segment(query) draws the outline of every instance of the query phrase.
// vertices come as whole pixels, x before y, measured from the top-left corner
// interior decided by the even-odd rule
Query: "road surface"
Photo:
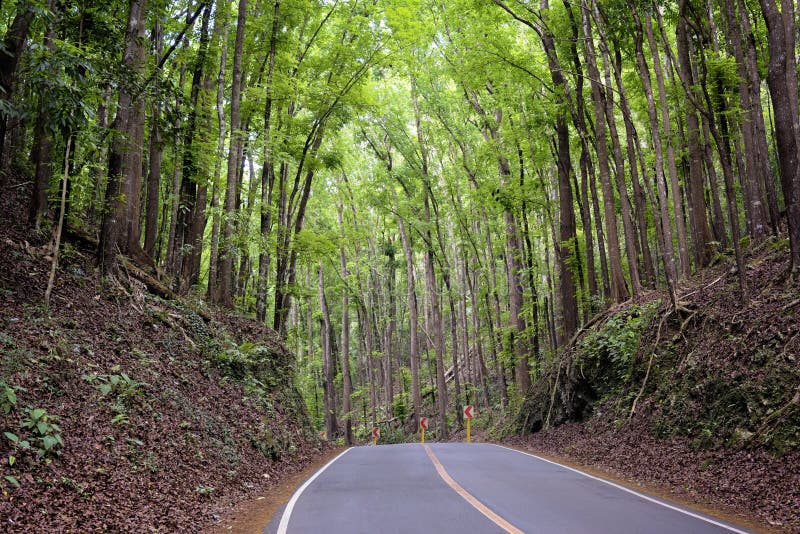
[[[437,533],[543,533],[602,534],[663,533],[686,534],[743,533],[748,531],[661,500],[632,491],[574,470],[521,452],[490,444],[435,443],[350,448],[330,462],[298,489],[282,512],[278,512],[264,532],[268,534],[303,533]]]

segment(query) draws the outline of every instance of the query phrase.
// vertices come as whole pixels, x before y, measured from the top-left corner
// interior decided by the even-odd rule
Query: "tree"
[[[111,273],[116,269],[116,257],[118,253],[127,254],[130,250],[139,246],[139,201],[142,166],[142,145],[144,129],[144,101],[142,92],[136,82],[140,82],[145,58],[144,40],[147,0],[129,0],[128,20],[122,62],[133,78],[134,83],[123,88],[119,94],[117,115],[111,125],[111,130],[117,132],[112,142],[109,154],[108,174],[109,178],[105,195],[106,205],[101,229],[98,259],[104,272]]]

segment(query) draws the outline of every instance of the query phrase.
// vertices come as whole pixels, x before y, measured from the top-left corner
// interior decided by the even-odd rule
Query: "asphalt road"
[[[273,518],[265,533],[438,533],[493,533],[502,532],[598,534],[661,533],[690,534],[743,533],[748,531],[673,504],[629,490],[531,455],[489,444],[435,443],[429,445],[411,444],[350,448],[316,473],[297,490],[286,507]]]

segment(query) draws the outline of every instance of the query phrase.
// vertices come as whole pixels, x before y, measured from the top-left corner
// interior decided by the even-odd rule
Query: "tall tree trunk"
[[[800,121],[798,107],[798,94],[797,67],[795,59],[795,34],[796,30],[794,2],[790,0],[780,0],[780,11],[774,0],[759,0],[767,29],[767,38],[769,45],[769,59],[767,81],[769,87],[775,124],[775,131],[782,189],[786,206],[791,254],[791,269],[794,274],[800,270]]]
[[[180,193],[182,178],[182,165],[174,163],[170,199],[171,197],[170,221],[167,245],[166,266],[167,270],[172,273],[177,272],[177,262],[179,251],[178,224],[180,205]],[[181,92],[181,96],[176,96],[175,107],[176,116],[175,123],[175,135],[173,151],[175,155],[174,160],[177,162],[182,149],[182,130],[181,109],[182,95],[186,71],[186,65],[182,62],[179,69],[179,81],[178,86]],[[184,46],[188,46],[188,42],[186,42]]]
[[[761,176],[763,183],[762,187],[767,199],[768,214],[773,234],[777,235],[780,228],[780,217],[778,208],[777,193],[771,169],[761,97],[761,77],[758,65],[755,37],[751,28],[750,15],[743,0],[738,0],[739,21],[742,29],[745,42],[745,49],[747,80],[750,85],[751,107],[748,114],[752,124],[755,146],[754,150],[755,156],[756,173]]]
[[[646,13],[644,17],[646,34],[650,48],[657,85],[662,117],[663,138],[666,143],[667,166],[669,174],[675,220],[675,225],[678,243],[678,253],[679,265],[677,270],[681,277],[689,276],[691,272],[691,267],[688,250],[688,243],[683,212],[682,197],[679,186],[675,158],[674,143],[671,132],[671,125],[662,65],[657,43],[654,36],[652,25],[652,17]],[[667,244],[672,248],[672,242]],[[656,131],[652,134],[656,136]]]
[[[322,323],[321,336],[324,389],[324,416],[326,432],[329,440],[333,440],[338,430],[337,426],[336,407],[334,396],[335,382],[334,384],[335,373],[334,364],[332,360],[332,328],[325,293],[322,263],[320,262],[318,270],[318,288]]]
[[[224,307],[233,308],[233,294],[232,290],[233,276],[232,272],[234,248],[232,241],[234,230],[236,205],[237,179],[239,163],[239,158],[243,141],[240,130],[241,124],[240,110],[242,86],[242,62],[245,26],[248,0],[239,0],[238,12],[232,75],[232,86],[230,104],[230,146],[227,170],[227,184],[224,208],[225,214],[223,221],[223,247],[219,270],[217,302]]]
[[[213,179],[211,207],[212,211],[212,229],[210,240],[209,269],[207,291],[207,299],[212,302],[217,302],[216,292],[219,284],[218,272],[219,262],[219,243],[221,218],[219,210],[220,203],[219,192],[221,186],[220,182],[222,161],[224,157],[224,149],[226,133],[226,118],[224,104],[225,76],[227,59],[227,45],[229,28],[228,21],[228,5],[224,3],[217,8],[216,17],[224,18],[222,37],[220,43],[221,48],[217,81],[216,105],[218,128],[217,146]],[[224,8],[224,12],[219,11]]]
[[[161,183],[162,147],[161,127],[160,123],[162,107],[161,100],[157,99],[152,105],[151,127],[149,141],[149,150],[145,225],[144,253],[151,258],[155,258],[155,254],[158,226],[158,217],[160,206],[159,196]],[[151,35],[156,57],[160,59],[163,49],[163,32],[160,19],[156,18]],[[157,79],[154,83],[156,90],[160,84]]]
[[[140,192],[142,141],[144,123],[142,94],[132,94],[129,88],[123,87],[119,94],[117,114],[111,128],[120,133],[114,137],[109,155],[109,176],[105,198],[105,207],[100,236],[98,259],[104,274],[116,269],[116,257],[118,253],[126,254],[132,243],[138,246],[138,205]],[[123,59],[123,63],[132,76],[140,76],[144,65],[144,38],[147,0],[130,0]],[[135,213],[136,219],[130,218]]]
[[[570,178],[572,171],[570,156],[568,128],[564,110],[556,116],[557,156],[559,203],[559,241],[558,245],[559,289],[561,304],[561,337],[565,341],[572,337],[578,326],[578,307],[576,289],[572,269],[577,251],[575,218]],[[553,35],[546,28],[540,30],[540,35],[548,60],[548,64],[553,83],[559,95],[568,95],[569,93],[563,73],[558,61]],[[549,9],[547,0],[541,0],[540,7],[544,10]]]
[[[491,230],[485,211],[483,216],[486,238],[487,251],[489,260],[490,284],[490,291],[485,293],[485,309],[491,338],[492,360],[494,364],[498,387],[501,397],[501,405],[504,407],[508,405],[508,396],[505,367],[503,362],[498,354],[498,348],[502,348],[501,327],[501,313],[497,275],[497,262],[491,236]]]
[[[351,446],[353,441],[351,414],[351,398],[352,390],[350,368],[350,347],[349,298],[347,285],[345,285],[342,292],[342,320],[341,357],[342,379],[342,409],[344,418],[345,432],[344,430],[345,446]],[[340,261],[341,275],[344,280],[348,280],[347,260],[344,245],[340,245]],[[342,230],[343,243],[344,243],[344,229],[342,217],[343,208],[340,204],[338,212],[339,225]]]
[[[4,37],[0,51],[0,97],[6,104],[10,104],[14,95],[17,67],[23,51],[30,27],[35,15],[33,2],[22,2],[16,13],[14,18]],[[5,162],[5,143],[7,128],[7,117],[4,112],[0,118],[0,156]]]
[[[51,119],[45,100],[47,95],[39,95],[39,109],[34,128],[34,140],[31,155],[31,160],[34,166],[33,190],[29,210],[29,222],[37,232],[43,219],[48,213],[48,201],[47,194],[52,173],[51,163],[54,141],[50,123]],[[44,36],[44,44],[51,54],[55,52],[56,46],[55,41],[56,35],[55,30],[57,6],[54,1],[50,0],[47,7],[53,12],[53,18],[49,23]]]
[[[606,120],[604,96],[601,92],[600,74],[596,64],[595,54],[590,19],[590,13],[588,4],[586,0],[582,0],[581,8],[583,21],[587,65],[591,86],[594,105],[595,127],[595,145],[603,193],[603,198],[606,232],[609,242],[608,250],[610,266],[612,299],[616,302],[622,302],[628,298],[628,292],[623,274],[615,208],[615,201],[611,181],[606,136]],[[634,267],[631,274],[635,276],[636,271]]]
[[[584,98],[576,98],[573,103],[572,118],[580,140],[579,172],[581,176],[579,188],[575,183],[575,188],[584,237],[587,268],[588,293],[584,287],[583,276],[578,277],[582,290],[584,320],[588,321],[596,306],[596,299],[600,296],[597,282],[594,251],[594,234],[592,230],[591,205],[589,199],[589,182],[594,183],[594,173],[590,148],[591,141],[586,122]],[[584,79],[583,70],[578,52],[577,45],[580,38],[578,25],[569,2],[564,0],[564,7],[569,17],[571,32],[570,45],[569,49],[573,64],[576,89],[575,94],[584,95]],[[603,296],[607,297],[609,290],[608,267],[605,252],[605,244],[600,221],[599,212],[595,209],[595,221],[603,285]],[[553,144],[552,149],[556,159],[557,147]]]
[[[754,110],[752,90],[760,91],[758,79],[755,83],[750,79],[738,20],[736,14],[735,0],[725,0],[724,10],[727,18],[728,26],[728,34],[733,50],[739,73],[739,91],[740,105],[744,115],[740,122],[740,126],[746,161],[746,172],[740,176],[747,192],[746,199],[748,211],[750,215],[750,232],[752,237],[757,240],[762,239],[768,231],[767,211],[763,201],[764,197],[763,187],[765,179],[761,174],[764,168],[759,162],[759,156],[756,140],[755,121],[753,117]],[[748,17],[745,12],[743,16]]]
[[[197,163],[197,151],[194,146],[195,138],[200,127],[198,121],[205,113],[199,104],[201,90],[209,89],[210,79],[206,73],[209,39],[209,24],[211,12],[211,5],[209,1],[203,10],[198,51],[193,64],[188,117],[184,136],[183,151],[181,193],[181,207],[179,211],[177,237],[178,252],[176,256],[176,289],[180,292],[186,292],[195,279],[194,263],[199,264],[199,254],[202,247],[202,226],[204,226],[205,198],[205,181],[200,176],[200,170]],[[219,19],[215,23],[215,34],[222,30]]]
[[[626,132],[626,150],[631,176],[631,182],[634,193],[634,201],[639,238],[639,244],[641,248],[646,282],[648,286],[654,287],[656,282],[655,266],[649,243],[647,216],[647,201],[645,192],[639,179],[639,165],[637,165],[637,152],[636,148],[639,144],[637,131],[633,122],[626,91],[622,79],[622,58],[619,47],[615,43],[614,48],[613,69],[614,79],[618,89],[620,106],[622,110],[624,124]],[[604,37],[604,32],[600,31],[601,37]]]
[[[259,264],[256,297],[256,319],[260,322],[266,321],[267,291],[271,258],[269,242],[269,237],[272,231],[274,175],[274,164],[271,146],[271,132],[273,79],[279,27],[280,1],[276,0],[273,9],[273,17],[268,56],[268,68],[267,72],[264,117],[264,149],[261,180],[261,204],[260,227],[262,242],[259,254]],[[350,425],[347,433],[351,433]]]
[[[643,33],[641,20],[636,6],[631,5],[636,28],[634,37],[637,60],[647,102],[648,113],[655,155],[655,171],[660,213],[661,236],[663,236],[661,246],[665,271],[666,280],[671,299],[674,303],[674,285],[676,277],[671,225],[668,208],[666,180],[664,174],[664,167],[662,146],[657,113],[651,83],[649,70],[643,51]]]
[[[712,240],[706,214],[703,171],[703,155],[700,132],[700,126],[696,109],[688,102],[686,113],[687,147],[689,172],[688,176],[689,188],[689,217],[692,236],[695,265],[699,268],[705,267],[710,263],[712,256],[712,250],[710,244]],[[681,14],[677,22],[676,35],[680,76],[687,80],[692,88],[695,84],[689,54],[688,35],[684,13],[687,4],[687,0],[681,0],[680,5]]]
[[[569,133],[565,110],[570,103],[570,91],[563,74],[558,58],[553,35],[545,24],[535,24],[519,16],[501,0],[491,0],[518,21],[533,29],[541,39],[548,61],[548,66],[559,102],[559,111],[556,120],[557,154],[560,218],[560,241],[558,245],[558,261],[560,280],[559,292],[561,297],[562,333],[563,340],[569,339],[578,328],[578,307],[576,287],[571,267],[579,261],[574,208],[571,184],[572,170],[569,149]],[[540,0],[540,11],[549,12],[549,0]]]
[[[597,22],[598,32],[601,36],[600,47],[603,60],[605,87],[601,88],[605,105],[604,109],[612,145],[615,164],[615,171],[616,186],[620,201],[620,209],[625,239],[625,248],[630,275],[632,293],[635,299],[642,291],[639,269],[638,240],[634,225],[632,208],[625,180],[625,161],[617,129],[614,111],[614,102],[610,69],[610,55],[599,27],[601,22]],[[599,21],[600,17],[595,2],[592,0],[592,9],[596,16],[594,20]]]
[[[704,116],[701,125],[703,133],[702,143],[704,155],[704,159],[709,185],[709,194],[711,198],[711,209],[713,214],[710,218],[712,231],[715,239],[723,248],[727,247],[729,242],[727,232],[725,228],[721,201],[719,195],[718,177],[715,165],[711,143],[711,136],[708,125],[708,121]]]

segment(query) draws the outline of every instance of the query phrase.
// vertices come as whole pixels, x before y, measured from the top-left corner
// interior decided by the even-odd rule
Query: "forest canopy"
[[[439,437],[461,423],[463,404],[506,407],[524,397],[542,366],[554,359],[595,316],[613,305],[662,291],[671,308],[680,309],[680,283],[711,265],[731,261],[742,305],[752,297],[745,275],[747,251],[765,242],[787,254],[787,276],[797,276],[800,264],[800,120],[798,116],[797,17],[795,0],[683,0],[663,2],[632,0],[319,0],[107,0],[7,0],[0,4],[0,146],[5,190],[13,173],[28,179],[28,225],[53,236],[56,251],[63,231],[93,242],[103,277],[136,268],[160,294],[190,296],[270,325],[295,353],[312,417],[332,436],[343,434],[349,444],[354,422],[401,421],[416,429],[420,415],[436,414]]]

